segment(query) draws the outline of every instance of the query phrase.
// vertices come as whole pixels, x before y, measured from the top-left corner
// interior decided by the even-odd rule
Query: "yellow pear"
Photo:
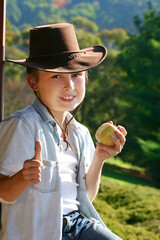
[[[117,138],[118,138],[116,134],[115,135],[115,131],[117,127],[114,125],[108,122],[107,123],[103,123],[97,130],[95,136],[98,142],[99,142],[107,146],[111,147],[115,145],[114,141],[112,140],[111,135],[113,135]]]

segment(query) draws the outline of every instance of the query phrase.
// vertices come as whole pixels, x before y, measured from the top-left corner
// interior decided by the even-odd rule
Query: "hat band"
[[[32,61],[32,60],[34,61],[35,59],[39,60],[37,59],[47,58],[62,57],[60,56],[66,57],[66,55],[69,59],[73,59],[84,54],[87,54],[85,53],[87,52],[83,51],[79,50],[81,51],[68,52],[70,51],[66,52],[68,51],[65,52],[53,54],[48,54],[36,56],[33,56],[26,58],[26,61]]]

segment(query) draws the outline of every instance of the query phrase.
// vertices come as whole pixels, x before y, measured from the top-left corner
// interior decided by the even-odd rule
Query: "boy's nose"
[[[74,89],[74,83],[71,75],[67,75],[64,82],[64,88],[66,91],[70,91]]]

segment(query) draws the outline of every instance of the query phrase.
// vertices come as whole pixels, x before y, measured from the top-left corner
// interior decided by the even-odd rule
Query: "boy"
[[[98,143],[95,149],[90,135],[86,127],[77,122],[69,112],[80,106],[84,98],[85,94],[87,78],[87,70],[98,65],[105,59],[107,52],[103,46],[95,46],[80,50],[74,30],[73,25],[66,23],[42,26],[31,29],[30,34],[30,49],[29,58],[21,60],[8,60],[27,67],[27,80],[30,87],[36,94],[36,99],[32,105],[11,115],[2,122],[0,126],[0,198],[2,203],[2,224],[1,239],[14,240],[45,240],[43,239],[64,240],[70,239],[79,240],[98,240],[96,239],[107,240],[120,239],[105,226],[91,203],[94,199],[98,191],[102,167],[105,159],[117,155],[123,148],[125,141],[126,131],[122,126],[118,126],[116,133],[119,139],[112,137],[116,145],[111,148]]]

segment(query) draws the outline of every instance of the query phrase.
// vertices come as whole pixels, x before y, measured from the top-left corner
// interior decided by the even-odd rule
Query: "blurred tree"
[[[126,31],[125,30],[120,28],[120,29],[115,28],[111,30],[105,29],[103,29],[99,34],[99,35],[101,38],[104,44],[110,48],[110,49],[116,47],[114,46],[119,47],[120,47],[121,44],[128,39],[128,35]]]
[[[79,0],[59,0],[61,1],[53,0],[13,0],[11,1],[7,1],[7,16],[11,21],[15,25],[22,30],[24,24],[30,24],[31,26],[35,26],[41,24],[47,24],[49,16],[49,22],[57,21],[57,19],[64,19],[69,22],[72,17],[80,16],[85,17],[93,21],[94,20],[101,30],[104,29],[122,28],[136,33],[136,30],[132,20],[135,14],[142,16],[145,9],[146,9],[148,0],[128,0],[123,0],[119,1],[115,0],[89,0],[85,1]],[[49,11],[52,5],[58,7],[56,12],[52,15],[48,14]],[[152,3],[156,9],[159,0],[152,0]],[[41,8],[40,13],[37,8]],[[29,9],[32,12],[28,12]],[[63,13],[67,11],[67,14]],[[28,18],[26,17],[28,13]],[[38,21],[41,19],[41,22]]]
[[[53,1],[54,3],[55,4],[61,8],[65,7],[67,3],[67,0],[55,0]]]
[[[28,51],[29,43],[29,32],[30,28],[26,27],[28,28],[25,28],[23,29],[21,35],[22,33],[22,37],[23,41],[22,44],[23,48],[27,51],[26,52]]]
[[[8,116],[19,109],[24,107],[28,105],[32,101],[34,96],[33,95],[31,91],[29,91],[29,88],[25,79],[25,75],[26,71],[25,67],[20,66],[16,64],[6,62],[5,65],[5,81],[4,86],[5,84],[4,91],[4,116],[6,117]],[[26,32],[21,35],[20,33],[15,32],[13,27],[8,19],[6,19],[6,59],[22,59],[26,57],[26,53],[18,48],[17,49],[17,45],[22,44],[23,46],[26,40],[27,42],[27,37],[23,39],[21,37],[27,35]]]
[[[6,34],[5,39],[7,47],[8,46],[11,44],[15,45],[16,43],[16,45],[20,44],[21,40],[20,34],[19,31],[14,31],[13,26],[12,26],[10,21],[7,19],[6,20]]]
[[[82,28],[84,30],[91,32],[96,32],[98,31],[98,27],[96,23],[92,21],[91,21],[87,18],[79,16],[78,16],[71,18],[72,25],[73,23],[75,27],[78,28]]]
[[[21,80],[20,82],[14,81],[12,75],[11,77],[7,76],[5,82],[5,88],[4,97],[5,95],[4,102],[4,109],[5,109],[4,113],[5,117],[9,116],[10,114],[14,113],[14,112],[24,108],[30,104],[31,104],[34,99],[34,95],[30,88],[29,87],[26,79],[25,78],[25,68],[23,68],[23,78],[21,73]],[[19,68],[19,73],[21,70],[19,66]]]
[[[18,5],[18,0],[13,0],[11,1],[6,1],[7,18],[9,18],[11,22],[12,21],[14,23],[18,23],[20,21],[21,15],[21,11]]]
[[[122,28],[130,31],[131,32],[137,33],[137,31],[133,22],[133,17],[138,14],[141,18],[143,15],[144,11],[147,7],[147,4],[149,0],[136,0],[138,1],[132,0],[120,0],[122,1],[116,0],[88,0],[85,2],[91,4],[95,7],[96,11],[96,18],[95,20],[100,29],[100,30],[105,29]],[[83,1],[81,0],[70,0],[68,6],[70,9],[79,4]],[[151,0],[152,3],[155,9],[156,9],[159,4],[159,0]],[[77,15],[79,15],[78,13],[77,11]]]
[[[129,39],[123,44],[122,51],[118,58],[118,64],[127,74],[126,78],[122,79],[122,84],[123,86],[122,91],[125,101],[129,104],[122,109],[127,113],[124,120],[128,129],[132,133],[127,144],[126,159],[131,161],[136,164],[144,166],[155,179],[160,179],[159,173],[160,169],[160,151],[157,151],[157,143],[160,150],[160,127],[159,123],[160,115],[160,27],[160,11],[155,11],[149,3],[149,9],[145,12],[143,20],[135,16],[135,22],[139,35],[131,35]],[[152,142],[152,147],[150,146],[150,142]]]
[[[91,33],[82,29],[77,29],[76,32],[77,37],[79,44],[79,45],[81,49],[87,47],[91,46],[96,45],[102,44],[102,42],[100,38],[94,34]]]
[[[96,18],[96,9],[94,5],[90,3],[86,2],[80,2],[80,3],[73,5],[73,7],[71,9],[69,13],[71,18],[73,17],[80,16],[85,17],[91,20],[95,20]]]
[[[54,2],[50,0],[44,1],[46,0],[33,0],[35,1],[29,0],[22,0],[24,1],[18,0],[14,0],[16,5],[17,9],[20,9],[21,13],[21,14],[19,17],[18,22],[13,21],[13,23],[17,26],[22,30],[25,28],[40,25],[47,24],[52,22],[53,23],[58,20],[62,19],[66,19],[66,18],[68,14],[67,9],[63,8],[61,8],[55,4],[54,3]],[[11,8],[10,4],[9,6],[8,5],[9,9]]]

